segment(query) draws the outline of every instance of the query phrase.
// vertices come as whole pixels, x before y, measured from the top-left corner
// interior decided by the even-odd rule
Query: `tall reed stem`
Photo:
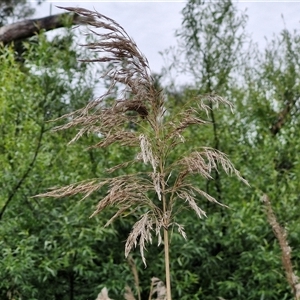
[[[171,291],[170,273],[169,253],[169,249],[168,230],[166,229],[164,229],[164,244],[165,260],[165,264],[166,280],[167,298],[167,300],[172,300]]]
[[[165,190],[166,184],[164,176],[165,173],[164,166],[165,165],[164,160],[165,155],[161,151],[159,159],[159,166],[161,177],[161,191],[163,208],[164,230],[163,228],[164,234],[164,246],[165,264],[166,284],[166,288],[167,296],[166,300],[172,300],[171,287],[170,265],[169,248],[169,241],[168,228],[170,221],[169,213],[167,207],[167,200]],[[162,124],[156,124],[158,125],[155,130],[156,137],[156,141],[161,141],[160,136],[163,129],[160,125]],[[161,144],[159,148],[162,149],[164,148],[162,144]]]
[[[172,300],[171,289],[170,269],[169,247],[169,239],[168,230],[169,220],[167,212],[167,208],[166,197],[164,192],[165,182],[163,182],[163,186],[162,189],[163,193],[162,197],[163,205],[163,212],[164,216],[166,223],[165,221],[164,236],[164,244],[165,264],[166,282],[167,296],[167,300]]]

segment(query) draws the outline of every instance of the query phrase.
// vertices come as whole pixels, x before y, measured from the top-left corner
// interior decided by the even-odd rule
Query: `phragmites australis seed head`
[[[139,244],[142,260],[146,264],[144,252],[147,243],[152,243],[152,231],[156,234],[159,245],[162,240],[161,231],[167,232],[170,226],[176,227],[181,235],[186,238],[184,226],[174,221],[174,206],[185,206],[191,208],[200,218],[207,215],[199,206],[200,198],[225,206],[208,194],[191,183],[189,177],[199,173],[205,180],[210,180],[220,167],[227,173],[236,175],[240,180],[247,183],[231,163],[226,155],[219,151],[206,147],[189,151],[180,157],[176,156],[177,145],[185,142],[184,131],[191,126],[199,126],[210,124],[209,120],[204,120],[203,115],[209,116],[208,112],[213,108],[206,103],[212,103],[216,107],[220,104],[228,105],[232,109],[230,102],[216,95],[205,95],[192,100],[188,108],[184,107],[180,113],[173,117],[171,112],[165,108],[167,102],[162,90],[158,89],[151,75],[147,59],[142,55],[137,46],[122,27],[113,20],[97,12],[79,8],[72,8],[68,7],[67,10],[84,17],[91,32],[95,37],[97,41],[83,45],[99,56],[95,58],[81,60],[85,62],[102,63],[109,63],[109,70],[103,75],[112,82],[107,92],[98,98],[88,103],[85,107],[61,117],[68,121],[55,129],[60,130],[74,127],[80,129],[71,142],[75,141],[85,134],[93,134],[101,140],[91,147],[99,148],[104,147],[117,143],[122,146],[131,146],[137,149],[131,161],[122,163],[109,169],[110,178],[88,180],[57,189],[38,195],[58,198],[82,193],[84,199],[95,192],[105,195],[98,203],[92,217],[109,207],[115,207],[116,211],[105,225],[109,225],[115,218],[125,215],[132,214],[136,216],[137,220],[133,226],[125,245],[125,255],[128,256],[129,252]],[[125,169],[135,163],[139,165],[136,173],[114,174],[121,168]],[[117,86],[123,86],[122,97],[113,98],[113,89]],[[161,300],[164,296],[163,288],[158,281],[153,281],[156,292],[162,291]]]

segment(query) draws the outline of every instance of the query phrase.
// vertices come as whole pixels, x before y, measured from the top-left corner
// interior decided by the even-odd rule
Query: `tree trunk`
[[[31,37],[42,30],[46,30],[46,31],[66,26],[67,22],[65,22],[65,18],[68,17],[70,18],[70,24],[74,25],[82,23],[86,23],[92,19],[86,18],[75,14],[67,13],[63,13],[61,14],[57,14],[42,18],[25,20],[1,27],[0,28],[0,43],[7,44],[11,42]]]

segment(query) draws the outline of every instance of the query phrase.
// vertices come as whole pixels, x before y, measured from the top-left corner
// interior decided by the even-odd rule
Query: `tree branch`
[[[298,93],[294,93],[290,91],[286,91],[284,94],[283,103],[284,107],[278,114],[277,120],[272,124],[270,130],[271,132],[274,136],[278,134],[282,128],[287,122],[292,113],[292,111],[295,107],[297,102],[297,99],[299,99],[299,97]]]
[[[2,208],[1,207],[0,216],[0,220],[2,219],[3,215],[7,208],[9,204],[12,200],[15,195],[26,179],[33,168],[40,150],[42,143],[43,134],[45,133],[44,126],[45,125],[42,125],[38,139],[37,146],[36,148],[32,159],[23,175],[20,179],[12,189],[8,196],[8,198],[6,202]]]
[[[273,123],[270,129],[271,132],[274,136],[278,134],[286,122],[292,108],[292,103],[288,102],[285,108],[278,114],[278,118],[277,118],[276,122]]]
[[[0,43],[7,44],[13,41],[15,41],[28,38],[43,30],[49,31],[58,28],[65,27],[66,25],[65,18],[68,17],[70,18],[70,24],[75,25],[92,21],[91,18],[80,16],[76,14],[68,13],[61,13],[63,14],[58,14],[42,18],[25,20],[21,21],[8,25],[6,25],[0,28]]]

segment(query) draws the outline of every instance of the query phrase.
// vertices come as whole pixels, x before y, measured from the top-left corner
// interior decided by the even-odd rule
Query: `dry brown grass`
[[[275,215],[270,201],[268,196],[265,193],[262,198],[262,202],[264,203],[268,220],[279,243],[281,249],[282,255],[282,263],[285,270],[287,280],[291,288],[294,295],[295,300],[300,300],[300,286],[299,279],[296,275],[293,269],[291,252],[292,253],[291,247],[289,245],[287,239],[287,234],[284,228],[279,224]]]
[[[100,292],[97,297],[96,300],[114,300],[110,298],[109,299],[108,292],[108,291],[106,287],[104,287]]]
[[[180,234],[186,239],[183,225],[174,222],[174,203],[178,202],[182,207],[186,203],[200,217],[207,215],[199,205],[199,198],[204,198],[212,202],[219,204],[214,198],[197,187],[190,184],[189,177],[199,173],[204,179],[212,179],[212,172],[222,168],[229,174],[233,174],[246,183],[225,154],[213,149],[205,147],[191,151],[174,161],[169,162],[178,145],[184,142],[184,131],[192,125],[202,126],[208,124],[207,118],[212,103],[216,109],[219,104],[227,105],[232,109],[230,102],[216,95],[206,95],[194,99],[184,107],[179,114],[172,116],[172,111],[166,111],[166,100],[162,90],[158,89],[152,77],[147,59],[142,55],[137,46],[122,27],[113,20],[97,12],[79,8],[64,8],[67,10],[87,18],[90,31],[97,38],[97,42],[90,43],[83,46],[98,54],[97,58],[82,60],[86,62],[101,63],[109,62],[111,67],[104,75],[111,81],[111,85],[105,94],[90,102],[83,108],[61,117],[67,120],[66,124],[59,126],[55,130],[61,130],[73,127],[78,128],[78,132],[71,142],[75,141],[85,134],[95,134],[101,137],[100,141],[91,147],[106,147],[114,143],[136,147],[137,151],[136,156],[131,160],[113,168],[108,171],[113,172],[117,169],[136,163],[148,166],[148,171],[132,174],[108,177],[103,179],[94,179],[74,184],[39,195],[59,198],[82,193],[84,199],[94,192],[104,189],[107,195],[99,202],[91,216],[96,215],[109,206],[117,206],[119,211],[107,222],[107,226],[116,218],[125,212],[129,214],[138,211],[143,212],[139,219],[133,226],[125,245],[125,255],[129,256],[131,249],[139,245],[143,263],[146,264],[144,252],[147,243],[151,243],[153,231],[157,236],[159,245],[163,240],[165,252],[166,276],[166,299],[171,300],[169,260],[169,239],[168,228],[173,225],[177,227]],[[153,281],[153,290],[157,295],[157,299],[165,299],[159,292],[161,285],[159,281]],[[116,85],[123,86],[119,98],[109,99],[113,94],[113,90]],[[137,130],[132,130],[128,124],[134,124]]]
[[[148,300],[167,300],[166,289],[165,284],[159,278],[153,277],[151,280],[150,291]],[[97,300],[114,300],[110,298],[109,299],[108,291],[106,287],[104,287],[98,295],[96,299]],[[133,292],[129,286],[125,287],[124,299],[127,300],[136,300],[136,299]],[[138,299],[140,300],[141,299],[140,294],[139,293]]]

